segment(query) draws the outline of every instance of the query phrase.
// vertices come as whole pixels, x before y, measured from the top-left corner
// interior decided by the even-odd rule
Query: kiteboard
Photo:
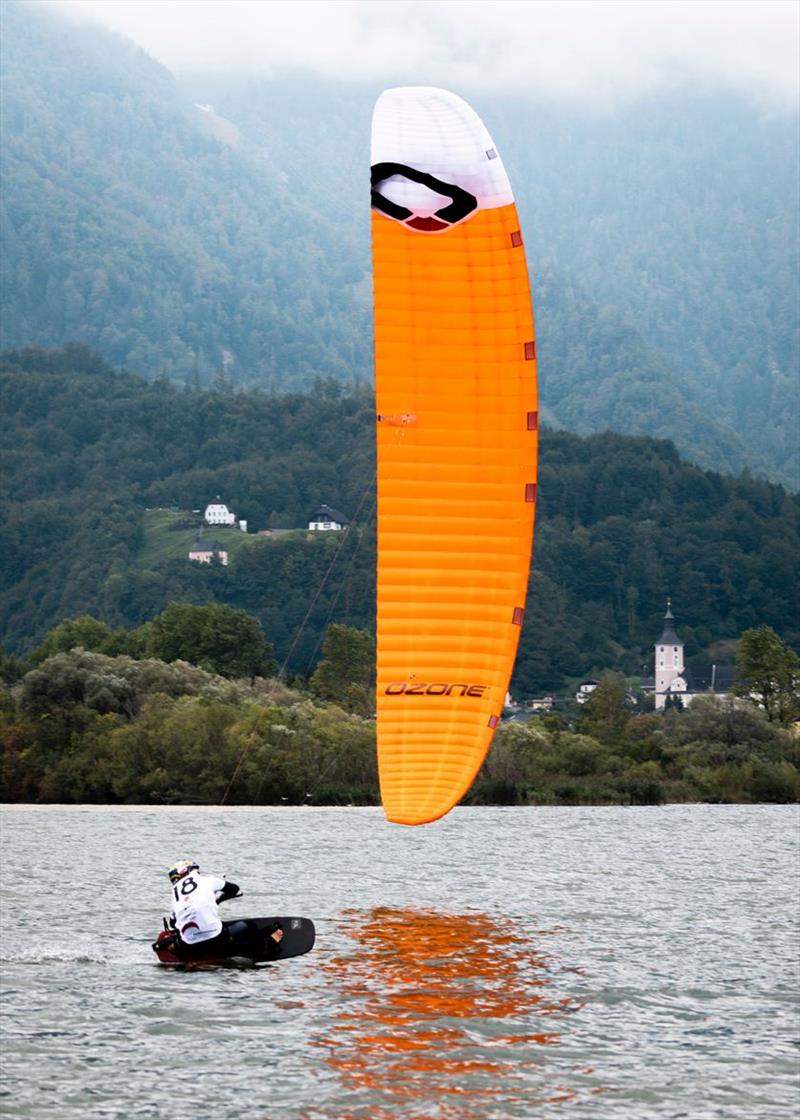
[[[257,963],[273,962],[305,954],[313,948],[315,940],[315,925],[309,918],[293,916],[279,916],[223,921],[223,926],[229,935],[229,945],[225,952],[211,951],[206,955],[202,954],[201,946],[196,946],[189,954],[176,938],[172,930],[166,929],[161,932],[152,947],[161,963],[171,965],[200,965],[217,964],[227,960],[243,959]],[[283,931],[283,937],[278,943],[270,936],[279,926]]]

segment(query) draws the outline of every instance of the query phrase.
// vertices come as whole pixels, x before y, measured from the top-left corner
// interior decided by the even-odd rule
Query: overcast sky
[[[771,105],[797,106],[800,77],[800,4],[795,0],[444,0],[39,0],[76,13],[84,13],[130,37],[175,72],[236,69],[270,75],[298,68],[345,79],[365,78],[391,84],[431,84],[508,91],[528,90],[605,105],[640,92],[687,84],[740,89]]]

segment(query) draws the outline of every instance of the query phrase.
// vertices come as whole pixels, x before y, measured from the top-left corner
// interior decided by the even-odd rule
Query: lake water
[[[251,1120],[504,1120],[514,1117],[769,1120],[798,1113],[798,809],[790,806],[458,809],[436,824],[414,829],[391,826],[376,809],[18,807],[2,810],[2,1115],[12,1117]],[[311,954],[260,969],[171,970],[158,965],[150,947],[169,901],[165,866],[185,855],[241,884],[246,896],[222,907],[228,917],[299,913],[314,918],[318,940]]]

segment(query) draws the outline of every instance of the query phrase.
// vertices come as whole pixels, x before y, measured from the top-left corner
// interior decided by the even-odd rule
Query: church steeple
[[[683,642],[678,637],[674,627],[675,620],[671,610],[671,598],[667,598],[667,609],[664,618],[664,626],[660,637],[657,642],[657,646],[682,646]]]
[[[682,692],[686,690],[686,683],[683,676],[684,670],[683,648],[684,644],[678,636],[675,629],[675,621],[671,608],[671,599],[667,599],[667,606],[662,633],[655,645],[655,710],[663,710],[668,693]]]

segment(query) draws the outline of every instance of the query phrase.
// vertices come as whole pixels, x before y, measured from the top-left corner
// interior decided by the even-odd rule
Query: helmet
[[[188,859],[184,859],[175,862],[168,870],[168,876],[171,883],[176,883],[184,877],[194,870],[199,870],[199,866],[197,862]]]

